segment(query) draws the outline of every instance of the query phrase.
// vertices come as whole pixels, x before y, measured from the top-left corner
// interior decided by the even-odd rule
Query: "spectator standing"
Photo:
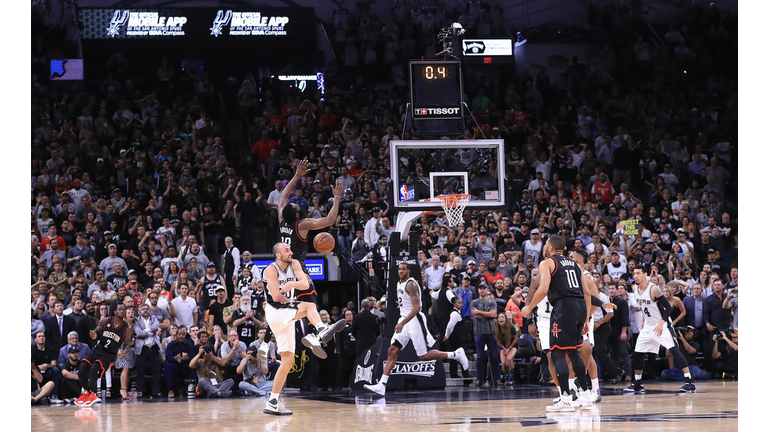
[[[217,285],[215,289],[216,297],[208,312],[208,325],[212,327],[217,324],[222,329],[228,328],[227,324],[224,320],[224,309],[233,305],[233,302],[226,297],[226,288],[221,285]]]
[[[476,384],[479,387],[484,386],[486,378],[487,362],[491,362],[491,382],[495,383],[499,380],[500,376],[499,366],[497,362],[498,356],[497,346],[493,336],[494,335],[495,321],[497,313],[496,301],[489,294],[489,287],[482,283],[478,288],[479,298],[472,300],[470,307],[474,322],[474,334],[477,356],[477,368],[476,366],[478,380]]]
[[[361,311],[353,319],[351,329],[351,333],[355,340],[355,357],[359,356],[371,347],[375,343],[376,339],[380,333],[380,327],[378,317],[371,312],[373,306],[368,298],[361,301]]]
[[[240,250],[233,244],[233,240],[231,236],[227,236],[224,240],[225,247],[224,258],[224,279],[226,283],[228,297],[232,298],[234,291],[234,284],[236,281],[236,277],[239,273],[240,263]]]
[[[354,367],[355,356],[356,352],[356,340],[352,332],[352,325],[354,321],[354,313],[350,310],[346,310],[344,313],[345,327],[335,336],[336,344],[336,349],[338,353],[338,366],[336,387],[342,389],[349,386],[349,380]]]
[[[67,343],[68,334],[75,330],[75,322],[73,318],[68,315],[63,315],[64,306],[62,302],[57,300],[54,304],[53,313],[51,316],[44,321],[45,327],[46,340],[48,345],[57,352]]]
[[[198,309],[197,302],[192,298],[188,296],[189,288],[188,283],[181,283],[178,290],[179,295],[172,300],[170,306],[169,311],[173,319],[173,323],[179,326],[183,326],[190,328],[198,323]]]
[[[138,380],[137,387],[138,392],[143,393],[145,385],[145,371],[149,365],[152,382],[152,395],[160,395],[161,361],[160,351],[161,347],[161,341],[158,333],[160,326],[158,319],[150,314],[150,307],[146,304],[142,304],[139,309],[139,316],[135,321],[133,325],[135,340],[133,350],[136,357],[136,368]],[[174,398],[173,389],[170,385],[168,388],[168,398]]]
[[[727,296],[724,292],[724,285],[722,281],[718,279],[712,283],[712,294],[704,299],[703,306],[703,313],[706,329],[708,333],[707,340],[710,345],[706,347],[700,347],[714,353],[715,346],[711,345],[714,336],[719,334],[720,331],[726,329],[731,325],[732,319],[729,309],[724,309],[723,304]],[[714,370],[714,357],[710,365],[710,370]]]

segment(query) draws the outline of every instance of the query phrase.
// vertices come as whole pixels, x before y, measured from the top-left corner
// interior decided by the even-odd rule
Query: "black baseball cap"
[[[70,346],[68,350],[68,353],[76,352],[79,353],[79,347],[77,346],[73,346],[75,347]]]
[[[216,264],[213,262],[209,262],[206,267],[216,267]]]

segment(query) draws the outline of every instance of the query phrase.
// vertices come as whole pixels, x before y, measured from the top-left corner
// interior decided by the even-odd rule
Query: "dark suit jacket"
[[[686,296],[683,300],[683,304],[685,308],[686,312],[686,324],[691,326],[696,327],[695,322],[695,296]],[[703,303],[702,308],[701,327],[705,327],[706,322],[707,322],[705,313],[706,307]],[[706,299],[702,298],[702,302],[704,303]]]
[[[75,320],[71,317],[67,315],[63,315],[62,326],[62,332],[59,333],[58,318],[54,315],[44,321],[46,339],[46,343],[55,349],[57,353],[67,342],[67,334],[70,332],[75,330]]]
[[[357,356],[364,352],[374,344],[380,332],[380,328],[377,315],[376,317],[371,311],[365,310],[355,316],[353,320],[351,332],[356,340],[356,346],[355,351]]]
[[[729,327],[732,319],[729,309],[723,309],[722,304],[727,294],[724,290],[722,294],[722,299],[713,293],[713,294],[705,298],[704,301],[703,307],[705,323],[709,323],[715,327],[721,329]]]

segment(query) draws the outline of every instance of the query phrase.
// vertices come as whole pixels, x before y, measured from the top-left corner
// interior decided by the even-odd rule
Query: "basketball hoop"
[[[447,195],[440,195],[437,197],[440,201],[446,215],[449,226],[454,227],[464,224],[463,216],[463,212],[467,204],[470,200],[471,196],[470,194],[451,194]]]

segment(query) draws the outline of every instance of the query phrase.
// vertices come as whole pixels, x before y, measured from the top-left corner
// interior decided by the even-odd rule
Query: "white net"
[[[464,224],[463,212],[468,202],[470,201],[471,195],[467,194],[451,194],[449,195],[441,195],[437,197],[441,202],[441,204],[445,212],[448,223],[449,226],[454,227]]]

